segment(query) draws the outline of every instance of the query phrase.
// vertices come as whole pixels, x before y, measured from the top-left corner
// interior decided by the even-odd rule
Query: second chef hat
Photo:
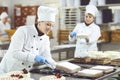
[[[87,5],[86,8],[85,14],[89,13],[93,15],[95,17],[96,17],[98,13],[98,8],[97,10],[96,6],[92,5]]]
[[[8,15],[6,12],[2,12],[0,16],[0,19],[3,19],[9,16]]]

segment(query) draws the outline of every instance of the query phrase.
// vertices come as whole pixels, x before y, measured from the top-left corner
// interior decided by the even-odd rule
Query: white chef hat
[[[38,14],[38,21],[51,21],[55,22],[55,17],[58,11],[56,8],[48,7],[44,6],[40,6],[38,9],[37,16]]]
[[[93,15],[95,18],[98,13],[98,8],[97,10],[96,6],[92,5],[88,5],[86,6],[86,10],[85,14],[89,13]]]
[[[8,14],[6,12],[2,12],[0,16],[0,19],[5,19],[3,18],[8,17]]]

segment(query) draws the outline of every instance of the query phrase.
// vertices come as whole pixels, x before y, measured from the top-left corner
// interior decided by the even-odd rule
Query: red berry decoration
[[[61,74],[59,73],[55,73],[55,75],[57,78],[61,78]]]
[[[22,70],[24,74],[27,74],[29,72],[25,69]]]
[[[15,77],[19,77],[21,75],[17,74],[16,73]]]

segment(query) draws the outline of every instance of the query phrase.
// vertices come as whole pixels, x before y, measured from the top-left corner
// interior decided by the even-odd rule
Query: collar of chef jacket
[[[85,24],[83,25],[90,28],[94,25],[96,24],[94,22],[92,23],[87,26],[86,23],[82,23]]]
[[[37,24],[35,24],[35,27],[38,33],[38,36],[41,36],[45,34],[39,30],[37,26]]]

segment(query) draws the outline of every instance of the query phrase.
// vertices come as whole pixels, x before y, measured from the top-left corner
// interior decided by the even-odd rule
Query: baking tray
[[[81,79],[94,80],[103,80],[104,78],[111,77],[113,75],[118,73],[119,72],[120,72],[119,70],[115,68],[112,72],[108,73],[104,73],[102,76],[94,78],[93,76],[93,78],[89,77],[85,77],[77,75],[77,73],[67,73],[61,70],[57,69],[51,69],[47,67],[43,67],[45,68],[35,68],[30,70],[31,73],[40,74],[49,75],[53,75],[57,72],[62,73],[60,74],[66,77],[77,78]],[[83,64],[73,63],[78,65],[81,66],[81,70],[90,68],[96,65]]]
[[[75,63],[79,63],[92,64],[110,64],[111,63],[111,59],[107,58],[95,59],[87,57],[85,58],[75,58],[69,62]]]

